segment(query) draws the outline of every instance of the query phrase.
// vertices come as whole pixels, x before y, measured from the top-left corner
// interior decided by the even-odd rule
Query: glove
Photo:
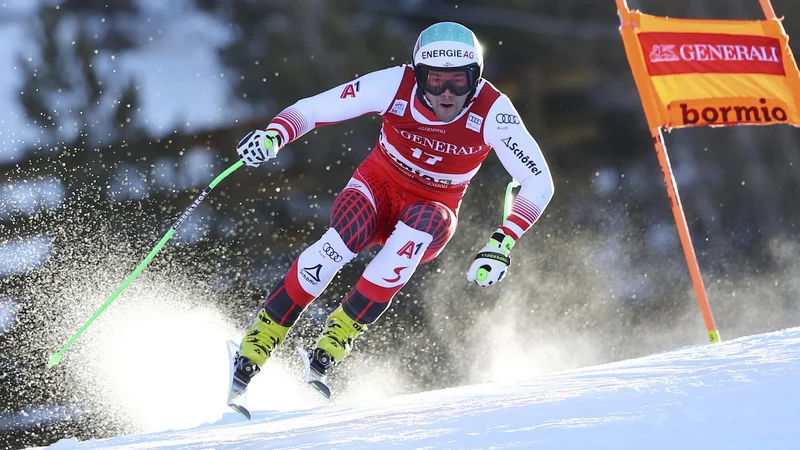
[[[515,243],[514,239],[506,235],[499,229],[492,234],[488,244],[478,252],[467,274],[467,279],[474,282],[481,287],[487,287],[502,280],[505,276],[510,263],[510,251]]]
[[[265,162],[276,157],[278,152],[282,147],[282,140],[279,133],[273,130],[256,130],[249,133],[237,143],[237,150],[239,157],[247,166],[256,167]]]

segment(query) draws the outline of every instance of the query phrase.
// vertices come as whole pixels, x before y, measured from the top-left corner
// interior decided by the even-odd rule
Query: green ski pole
[[[67,342],[58,352],[50,355],[47,365],[48,369],[58,364],[62,356],[72,345],[78,338],[93,322],[121,293],[140,273],[150,262],[172,236],[181,224],[196,208],[214,188],[216,185],[233,172],[241,167],[244,163],[240,160],[235,163],[214,179],[199,195],[188,209],[183,213],[156,245],[123,283],[88,320]]]
[[[503,221],[505,221],[509,215],[512,207],[513,201],[512,192],[514,188],[520,186],[520,183],[513,179],[508,184],[506,190],[504,205],[503,216]]]

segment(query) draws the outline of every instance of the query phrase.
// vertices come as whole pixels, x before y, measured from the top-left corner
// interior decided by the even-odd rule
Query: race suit
[[[265,302],[265,308],[272,318],[286,326],[292,325],[309,303],[319,296],[341,267],[352,260],[361,251],[374,245],[383,246],[343,303],[344,310],[353,319],[362,324],[371,324],[387,309],[392,298],[407,282],[418,265],[435,259],[454,234],[461,201],[470,181],[492,149],[508,173],[521,184],[508,217],[500,227],[505,234],[516,240],[537,221],[552,197],[554,189],[549,169],[538,145],[526,129],[509,98],[484,79],[480,80],[475,91],[459,115],[449,123],[442,122],[425,103],[427,99],[419,93],[412,66],[402,65],[367,74],[351,82],[297,102],[279,113],[266,128],[279,132],[284,143],[290,143],[316,127],[343,121],[371,113],[382,115],[382,129],[376,146],[355,172],[333,205],[329,229],[320,240],[310,246],[295,260],[286,276],[277,283]]]

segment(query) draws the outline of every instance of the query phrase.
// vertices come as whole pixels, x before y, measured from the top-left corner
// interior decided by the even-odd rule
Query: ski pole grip
[[[514,188],[519,187],[521,184],[514,179],[508,183],[506,190],[504,205],[503,217],[502,221],[505,221],[510,214],[513,202],[512,192]]]

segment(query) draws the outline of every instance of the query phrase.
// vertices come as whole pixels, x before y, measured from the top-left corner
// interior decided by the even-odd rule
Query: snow
[[[0,336],[11,329],[15,321],[16,314],[19,308],[19,307],[15,301],[9,298],[0,297]],[[2,431],[2,424],[0,424],[0,431]]]
[[[0,433],[8,432],[12,432],[24,427],[30,427],[46,425],[58,422],[69,418],[78,412],[72,408],[66,408],[50,405],[46,405],[31,409],[24,412],[17,413],[13,412],[0,416]]]
[[[0,242],[0,279],[10,275],[23,274],[39,266],[44,263],[48,256],[52,247],[52,238],[46,235],[40,235],[22,239],[17,239]]]
[[[56,209],[63,203],[67,196],[66,187],[53,177],[43,177],[39,179],[31,179],[17,182],[0,183],[0,220],[10,220],[16,215],[32,216],[38,213]]]
[[[335,402],[292,410],[257,409],[249,422],[233,413],[226,413],[218,420],[195,428],[80,442],[73,438],[62,440],[50,447],[59,449],[88,448],[252,449],[259,448],[417,448],[636,449],[779,449],[800,448],[800,431],[796,425],[800,390],[800,328],[742,338],[714,345],[697,345],[642,358],[535,377],[515,382],[496,382],[379,399]],[[252,389],[270,387],[270,366],[253,383]],[[224,396],[225,386],[219,386],[219,397]]]

